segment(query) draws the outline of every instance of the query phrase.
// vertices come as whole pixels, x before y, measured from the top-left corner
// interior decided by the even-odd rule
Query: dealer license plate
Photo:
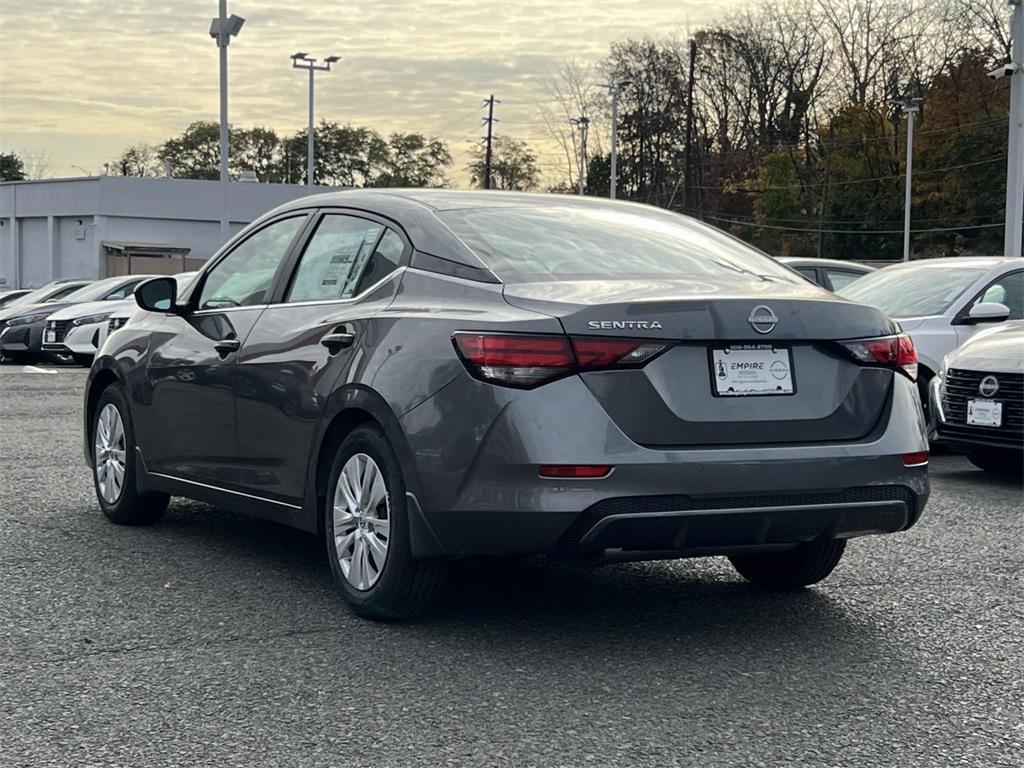
[[[45,331],[44,343],[56,343],[56,331]]]
[[[991,400],[968,400],[966,421],[967,425],[994,427],[1000,427],[1002,423],[1002,403]]]
[[[795,393],[793,381],[792,361],[790,349],[768,345],[734,345],[729,347],[712,349],[712,374],[714,395],[721,396],[790,395]]]

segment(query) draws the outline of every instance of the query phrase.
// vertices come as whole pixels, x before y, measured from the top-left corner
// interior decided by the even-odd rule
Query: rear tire
[[[739,574],[756,585],[774,589],[796,589],[816,583],[830,575],[842,557],[846,544],[845,539],[830,539],[802,543],[790,551],[746,554],[730,556],[730,562]]]
[[[973,451],[967,454],[969,461],[977,467],[987,472],[1020,477],[1024,472],[1024,454],[1018,451],[992,449],[986,450]]]
[[[147,525],[155,522],[164,514],[169,502],[169,495],[162,493],[141,493],[136,484],[136,446],[131,418],[126,396],[119,384],[111,384],[101,394],[97,403],[91,426],[90,439],[94,485],[98,502],[105,516],[112,522],[122,525]]]
[[[333,461],[325,502],[324,523],[325,543],[335,584],[355,613],[366,618],[382,621],[394,621],[413,618],[429,611],[442,593],[447,578],[447,564],[441,561],[413,560],[411,552],[404,479],[399,463],[389,442],[381,431],[371,426],[361,426],[352,431],[343,441]]]

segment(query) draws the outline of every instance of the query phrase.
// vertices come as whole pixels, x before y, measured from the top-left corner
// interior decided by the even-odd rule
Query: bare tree
[[[578,184],[579,158],[580,154],[579,135],[571,123],[572,119],[583,116],[591,120],[588,139],[588,154],[602,154],[604,145],[603,136],[606,93],[597,86],[602,82],[600,74],[590,65],[571,60],[563,63],[553,74],[541,82],[548,99],[538,106],[544,126],[543,132],[557,144],[565,162],[565,177],[570,188]]]

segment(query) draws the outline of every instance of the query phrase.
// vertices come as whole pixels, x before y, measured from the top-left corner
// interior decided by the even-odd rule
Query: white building
[[[108,177],[104,176],[0,183],[0,287],[35,287],[57,278],[83,277],[94,278],[127,273],[171,273],[198,266],[220,248],[220,182],[161,178]],[[311,193],[307,186],[235,182],[229,185],[228,207],[232,234],[265,212],[285,202]]]

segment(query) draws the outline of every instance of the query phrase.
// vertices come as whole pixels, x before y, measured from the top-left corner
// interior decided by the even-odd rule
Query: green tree
[[[0,153],[0,181],[16,181],[23,180],[27,178],[23,162],[19,156],[13,153]]]
[[[492,167],[491,172],[492,188],[501,190],[524,191],[534,190],[538,185],[540,174],[536,156],[528,147],[526,142],[507,137],[499,137],[493,140],[492,149]],[[471,176],[471,183],[478,188],[483,188],[486,168],[486,153],[484,147],[480,146],[475,150],[473,159],[468,166]]]
[[[247,129],[230,129],[230,153],[229,172],[232,178],[239,178],[243,171],[254,171],[261,182],[268,183],[280,183],[285,180],[282,162],[282,141],[272,129],[258,127]]]
[[[174,176],[182,178],[216,180],[220,177],[219,124],[213,121],[198,121],[189,125],[181,136],[167,140],[160,148],[159,155],[161,161],[171,160]]]
[[[428,139],[421,134],[411,133],[407,134],[393,133],[388,139],[385,153],[376,159],[376,171],[370,185],[376,187],[440,187],[446,185],[445,171],[451,164],[452,158],[445,142],[435,138]]]

